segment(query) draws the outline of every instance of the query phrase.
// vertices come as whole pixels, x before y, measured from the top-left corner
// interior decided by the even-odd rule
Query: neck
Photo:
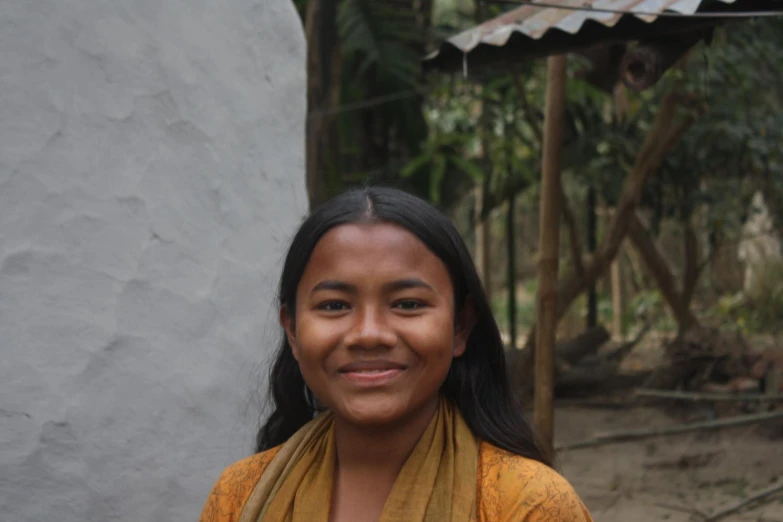
[[[438,406],[438,398],[402,422],[392,426],[373,427],[357,426],[335,417],[335,442],[338,467],[344,471],[350,469],[358,471],[365,469],[374,473],[389,473],[396,477],[434,416]]]

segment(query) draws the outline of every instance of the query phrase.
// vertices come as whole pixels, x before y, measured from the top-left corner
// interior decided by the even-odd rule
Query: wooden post
[[[475,238],[474,252],[476,269],[485,287],[488,285],[484,278],[484,273],[486,260],[483,249],[484,237],[484,224],[481,216],[482,212],[483,190],[482,185],[478,184],[474,189],[474,240]]]
[[[482,281],[487,299],[491,306],[492,302],[491,273],[491,260],[490,262],[491,247],[490,216],[482,218],[483,212],[484,193],[487,188],[485,182],[476,186],[475,191],[475,211],[474,215],[475,225],[474,231],[475,239],[475,262],[478,273]]]
[[[483,284],[486,297],[491,307],[493,303],[491,273],[491,229],[490,225],[491,221],[489,212],[485,212],[485,208],[491,189],[492,160],[490,156],[490,137],[492,120],[487,100],[487,90],[484,86],[481,95],[481,112],[478,124],[481,152],[481,164],[483,172],[483,179],[476,185],[476,257],[481,262],[476,264]],[[485,7],[482,1],[478,1],[476,11],[477,25],[483,20]]]
[[[512,350],[517,350],[517,340],[516,319],[517,315],[516,298],[516,275],[515,236],[516,232],[515,221],[515,202],[516,196],[512,193],[508,199],[506,228],[507,246],[507,279],[508,299],[507,303],[508,309],[510,346]]]
[[[515,236],[516,232],[515,221],[515,202],[516,196],[514,192],[511,192],[507,201],[506,230],[507,262],[507,310],[508,322],[509,344],[512,350],[516,350],[517,346],[517,340],[516,319],[517,315],[516,298],[516,267]],[[509,134],[508,124],[504,118],[503,129],[503,134],[505,141],[506,148],[505,161],[506,175],[510,180],[512,175],[512,163],[513,145]]]
[[[596,193],[595,187],[591,185],[588,189],[587,198],[587,241],[588,253],[592,255],[595,251],[597,244]],[[588,329],[596,327],[598,323],[597,304],[597,291],[595,282],[589,285],[588,294],[588,307],[586,325]]]
[[[481,251],[484,262],[480,276],[484,282],[485,292],[486,297],[491,305],[493,297],[492,280],[491,276],[492,272],[491,252],[492,240],[492,236],[489,215],[482,220],[481,227],[482,232]]]
[[[561,188],[561,159],[565,106],[566,69],[567,57],[562,55],[548,58],[547,90],[546,97],[540,204],[540,221],[539,244],[535,372],[535,403],[534,418],[540,441],[546,454],[553,455],[554,418],[554,349],[557,320],[557,290]]]
[[[625,302],[623,293],[621,259],[618,248],[618,253],[612,260],[609,267],[608,289],[611,294],[612,309],[611,330],[613,340],[618,341],[622,341],[624,337],[623,324],[624,310]],[[606,207],[606,226],[608,229],[609,223],[614,219],[615,207]]]
[[[614,340],[621,341],[624,339],[623,323],[624,310],[624,306],[621,264],[620,256],[618,254],[612,262],[610,268],[610,273],[612,301],[612,335]]]
[[[623,291],[622,279],[621,256],[616,254],[610,266],[610,273],[612,300],[612,334],[615,340],[622,341],[624,337],[623,319],[625,314],[625,301]],[[616,121],[621,122],[625,121],[628,105],[626,90],[625,86],[621,84],[616,84],[613,97]],[[614,209],[610,209],[610,214],[613,219],[614,214]]]

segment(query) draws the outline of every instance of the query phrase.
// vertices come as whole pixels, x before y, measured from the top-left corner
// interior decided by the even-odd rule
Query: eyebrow
[[[339,291],[349,293],[356,293],[357,289],[356,286],[343,282],[335,280],[324,280],[315,285],[311,291],[311,295],[316,293],[320,291]]]
[[[358,290],[356,286],[348,283],[336,280],[324,280],[315,285],[311,291],[311,295],[321,291],[337,291],[349,293],[357,293]],[[384,285],[384,290],[389,291],[396,291],[417,288],[422,288],[434,291],[432,286],[420,279],[414,278],[408,278],[406,279],[396,280]]]
[[[408,279],[397,280],[385,285],[385,288],[392,291],[416,288],[422,288],[434,291],[433,287],[422,280],[415,278],[410,278]]]

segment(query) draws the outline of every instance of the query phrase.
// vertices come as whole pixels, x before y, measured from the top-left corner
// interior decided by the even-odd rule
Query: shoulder
[[[218,479],[208,497],[199,522],[233,522],[237,520],[245,503],[267,467],[279,450],[279,446],[236,462],[225,469]]]
[[[478,492],[480,521],[573,522],[592,522],[589,513],[579,497],[567,480],[553,469],[541,463],[506,451],[481,441],[478,471],[479,477]]]

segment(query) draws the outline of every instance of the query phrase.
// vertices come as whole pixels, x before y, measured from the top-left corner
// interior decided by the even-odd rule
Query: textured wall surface
[[[275,340],[273,289],[286,242],[306,208],[304,168],[305,46],[302,28],[290,0],[13,0],[0,3],[0,388],[0,520],[17,522],[196,521],[210,488],[225,465],[249,453],[257,420],[251,396]]]

